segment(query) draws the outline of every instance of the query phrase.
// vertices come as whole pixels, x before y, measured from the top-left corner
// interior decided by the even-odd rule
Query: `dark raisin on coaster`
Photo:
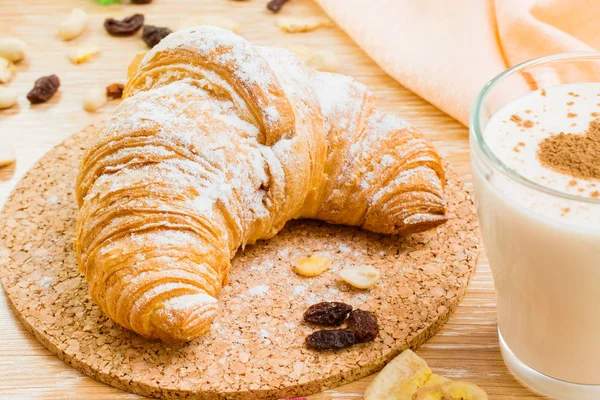
[[[114,36],[127,36],[132,35],[138,31],[144,24],[144,15],[140,14],[135,14],[122,20],[117,20],[113,18],[107,18],[104,23],[104,27],[108,33]]]
[[[60,80],[55,74],[46,76],[37,79],[32,90],[27,94],[27,98],[31,104],[36,104],[43,103],[49,100],[56,92],[60,86]]]
[[[306,339],[306,343],[309,348],[317,350],[337,350],[349,347],[359,342],[354,332],[348,329],[335,329],[333,330],[321,330],[311,333]]]
[[[123,94],[124,86],[123,84],[118,83],[114,83],[109,85],[106,87],[106,94],[109,99],[121,99]]]
[[[145,25],[143,29],[142,38],[145,43],[151,48],[158,44],[161,40],[173,32],[169,28],[163,27],[158,27],[150,25]]]
[[[379,329],[376,316],[371,312],[358,309],[351,312],[347,320],[348,328],[354,332],[357,338],[358,342],[362,343],[375,340],[379,332]]]
[[[288,0],[270,0],[267,5],[267,9],[268,9],[274,13],[276,13],[280,11],[283,6]]]
[[[326,326],[337,326],[341,325],[352,310],[352,306],[341,302],[320,302],[309,307],[304,314],[304,321],[314,324]]]
[[[151,3],[153,0],[131,0],[131,3],[136,5],[140,5],[147,4]]]

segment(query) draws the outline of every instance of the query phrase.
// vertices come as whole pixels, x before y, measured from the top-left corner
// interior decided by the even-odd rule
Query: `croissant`
[[[444,174],[439,157],[431,143],[416,129],[393,115],[374,109],[372,96],[363,85],[346,76],[313,71],[286,50],[255,46],[231,32],[206,26],[174,32],[147,53],[125,87],[124,100],[93,140],[82,159],[76,185],[78,211],[75,245],[80,271],[86,276],[92,298],[111,320],[146,337],[172,343],[189,341],[207,332],[217,313],[219,289],[227,283],[230,263],[238,248],[275,236],[290,219],[311,218],[388,234],[406,234],[431,228],[447,220],[443,194]]]

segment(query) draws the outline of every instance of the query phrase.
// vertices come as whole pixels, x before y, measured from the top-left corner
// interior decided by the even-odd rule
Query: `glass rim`
[[[491,90],[500,82],[506,78],[522,70],[527,67],[544,64],[557,61],[578,61],[595,60],[600,61],[600,52],[590,51],[582,51],[580,52],[572,52],[562,53],[536,58],[516,65],[508,69],[497,75],[485,85],[475,98],[469,118],[469,126],[471,133],[471,138],[482,152],[485,158],[491,163],[493,168],[497,170],[510,179],[532,189],[554,196],[563,198],[569,200],[600,205],[600,199],[586,197],[565,193],[539,184],[523,176],[513,169],[509,168],[504,162],[499,159],[489,147],[483,136],[483,132],[479,123],[482,106],[484,101]]]

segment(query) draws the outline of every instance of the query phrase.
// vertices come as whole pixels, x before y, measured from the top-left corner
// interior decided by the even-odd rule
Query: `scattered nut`
[[[43,103],[49,100],[56,92],[60,86],[60,79],[55,75],[48,76],[42,77],[35,81],[34,88],[26,95],[31,104],[36,104]]]
[[[16,62],[22,60],[25,56],[25,52],[26,44],[21,40],[16,38],[10,37],[0,37],[0,56],[12,62]]]
[[[328,270],[331,264],[331,260],[329,258],[319,255],[313,255],[313,256],[306,258],[298,260],[293,270],[298,274],[302,276],[309,277],[313,277],[318,276]]]
[[[276,13],[280,11],[283,6],[288,0],[271,0],[267,5],[267,9],[268,9],[274,13]]]
[[[87,91],[83,100],[83,107],[85,111],[89,112],[93,112],[97,110],[103,106],[107,103],[106,89],[98,87],[97,88],[93,88]]]
[[[9,108],[13,106],[17,103],[18,98],[17,93],[14,89],[6,87],[0,87],[0,109],[5,109]]]
[[[340,66],[340,62],[338,56],[334,53],[330,51],[326,50],[319,50],[307,58],[306,64],[311,67],[317,70],[325,72],[337,72]]]
[[[339,277],[349,284],[357,288],[366,289],[374,286],[380,278],[380,274],[378,270],[370,266],[359,266],[357,267],[351,267],[345,268],[338,273]]]
[[[148,45],[148,47],[152,48],[160,42],[164,38],[173,32],[169,28],[163,27],[158,27],[150,25],[145,25],[143,29],[142,38],[144,42]]]
[[[135,56],[129,65],[127,69],[127,78],[129,78],[134,75],[138,68],[143,58],[145,57],[146,53],[140,53]]]
[[[59,27],[59,35],[62,40],[66,41],[74,39],[80,35],[85,29],[87,21],[87,14],[81,9],[76,8],[72,10],[72,11],[68,18],[61,23]]]
[[[8,83],[13,77],[15,72],[15,68],[12,62],[5,58],[1,57],[0,58],[0,83]]]
[[[240,27],[238,23],[234,20],[229,18],[213,15],[206,15],[198,18],[190,19],[185,21],[180,27],[183,28],[194,27],[200,25],[207,25],[216,26],[234,32],[238,32]]]
[[[70,51],[68,55],[68,59],[74,64],[79,64],[83,63],[87,61],[93,57],[99,54],[100,50],[97,46],[89,45],[74,48]]]
[[[107,18],[104,23],[104,27],[109,34],[115,36],[127,36],[132,35],[138,31],[142,27],[144,23],[144,15],[140,14],[135,14],[122,20],[117,20],[113,18]]]
[[[305,62],[312,56],[314,55],[315,51],[315,49],[309,46],[297,44],[290,44],[292,45],[287,45],[284,47],[293,53],[301,60]]]
[[[309,32],[321,27],[331,26],[331,20],[322,17],[312,16],[302,16],[286,15],[284,16],[280,16],[276,18],[276,25],[282,30],[289,33]]]
[[[109,99],[121,99],[123,94],[124,86],[123,84],[118,83],[114,83],[109,85],[106,87],[106,97]]]
[[[15,162],[16,159],[14,150],[13,148],[10,144],[6,142],[0,141],[0,168],[7,166]]]

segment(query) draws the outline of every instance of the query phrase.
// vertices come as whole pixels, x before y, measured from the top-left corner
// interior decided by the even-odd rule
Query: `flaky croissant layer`
[[[275,236],[291,218],[314,218],[391,234],[418,232],[445,222],[446,208],[443,196],[444,175],[438,154],[421,133],[395,116],[374,109],[371,96],[365,87],[347,76],[313,71],[285,50],[256,47],[233,33],[214,27],[199,27],[172,33],[145,56],[124,90],[126,97],[87,150],[80,167],[76,191],[79,208],[75,242],[80,270],[86,275],[94,301],[116,322],[148,338],[159,338],[168,343],[189,341],[207,332],[216,315],[218,292],[227,283],[230,261],[239,247]]]

